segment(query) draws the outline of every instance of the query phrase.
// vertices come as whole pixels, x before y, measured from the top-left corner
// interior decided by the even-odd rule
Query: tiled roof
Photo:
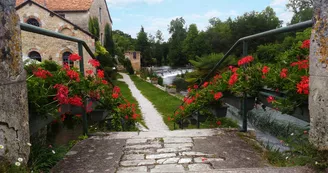
[[[32,0],[35,2],[47,8],[52,11],[85,11],[89,10],[92,4],[93,0]],[[16,0],[16,6],[18,6],[28,0]]]

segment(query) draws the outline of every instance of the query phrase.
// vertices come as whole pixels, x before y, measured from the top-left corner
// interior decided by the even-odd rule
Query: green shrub
[[[126,59],[124,64],[124,68],[125,67],[127,72],[132,75],[133,73],[134,75],[134,70],[132,66],[131,61],[128,59]]]
[[[184,91],[188,89],[188,84],[189,86],[188,82],[187,82],[182,78],[177,78],[173,81],[173,85],[175,85],[177,89],[177,91]]]
[[[162,77],[158,77],[158,84],[162,86],[163,86],[163,78]]]

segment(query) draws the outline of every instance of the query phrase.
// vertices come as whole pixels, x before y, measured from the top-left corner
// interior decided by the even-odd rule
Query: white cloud
[[[112,6],[125,6],[137,3],[155,4],[160,3],[165,0],[107,0],[108,1],[106,2]]]
[[[293,12],[289,11],[286,7],[286,4],[290,1],[288,0],[272,0],[270,4],[271,7],[273,8],[277,15],[279,19],[283,21],[283,25],[285,25],[289,22],[290,22],[293,16]]]
[[[272,0],[272,3],[271,1],[270,6],[285,6],[288,2],[290,0]]]

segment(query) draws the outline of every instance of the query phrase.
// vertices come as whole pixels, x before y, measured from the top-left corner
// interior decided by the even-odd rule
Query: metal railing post
[[[80,65],[80,73],[81,73],[83,77],[84,75],[84,64],[83,51],[83,47],[82,43],[78,42],[78,51],[79,55],[81,58],[80,63],[79,61]],[[82,116],[83,126],[83,133],[84,135],[88,135],[88,126],[87,117],[86,110],[83,110]],[[85,107],[87,107],[87,100],[85,100],[85,104],[84,102]]]
[[[241,132],[247,132],[247,107],[246,109],[247,101],[247,93],[245,92],[243,92],[242,108],[241,112],[242,111],[243,122]],[[248,54],[248,45],[247,41],[243,41],[243,56],[247,56]],[[245,64],[243,68],[245,69],[247,68]]]

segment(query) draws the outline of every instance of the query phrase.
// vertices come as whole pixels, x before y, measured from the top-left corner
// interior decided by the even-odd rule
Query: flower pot
[[[196,121],[201,122],[205,122],[207,120],[208,116],[202,115],[198,113],[194,113],[193,115],[192,113],[192,116]]]
[[[40,130],[49,124],[55,119],[51,116],[50,115],[45,118],[44,117],[34,113],[30,112],[29,115],[29,123],[30,135],[32,135]]]
[[[189,126],[190,122],[187,120],[182,120],[182,123],[181,120],[178,124],[180,129],[183,129]]]
[[[222,98],[223,102],[224,102],[230,105],[235,107],[240,110],[242,109],[243,103],[243,97],[237,96],[227,96]],[[247,97],[246,100],[246,110],[248,111],[253,109],[255,104],[255,97]]]
[[[151,81],[152,84],[158,84],[158,79],[154,80],[153,78]]]
[[[166,88],[166,91],[169,93],[175,94],[177,92],[176,88]]]
[[[214,115],[218,118],[221,118],[226,117],[228,106],[224,106],[213,105],[209,106],[209,109],[213,115]]]
[[[108,114],[108,111],[106,110],[98,110],[96,109],[89,113],[90,115],[91,120],[94,121],[101,121],[105,119]]]
[[[310,118],[308,104],[304,104],[300,106],[295,108],[294,112],[291,115],[297,118],[307,122],[310,122]]]

